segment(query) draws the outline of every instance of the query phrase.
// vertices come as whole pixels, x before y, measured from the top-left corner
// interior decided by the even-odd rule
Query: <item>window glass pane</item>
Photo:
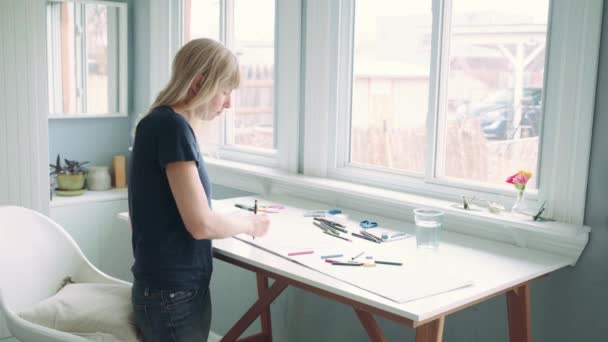
[[[426,122],[428,108],[432,13],[431,12],[432,0],[409,1],[397,0],[383,0],[380,7],[376,1],[362,0],[355,2],[355,28],[354,41],[350,162],[371,165],[419,173],[423,173],[425,164]]]
[[[220,41],[220,25],[221,7],[220,0],[183,0],[183,21],[182,25],[183,35],[183,42],[184,44],[193,39],[202,38],[209,38]],[[211,153],[212,147],[218,147],[222,142],[222,120],[216,118],[216,120],[200,122],[193,127],[195,131],[203,153]]]
[[[536,172],[538,163],[539,135],[541,127],[542,101],[548,9],[548,0],[515,0],[507,2],[500,0],[453,0],[449,34],[445,42],[449,44],[447,69],[447,94],[442,100],[442,107],[446,117],[443,161],[440,165],[438,176],[443,176],[499,185],[504,185],[507,177],[521,168]],[[528,187],[536,188],[538,177],[533,177]]]
[[[126,84],[121,86],[119,82],[120,61],[119,46],[121,34],[119,24],[121,15],[127,16],[121,8],[108,5],[92,3],[57,2],[49,3],[47,15],[49,25],[47,33],[48,42],[50,112],[54,115],[92,115],[115,114],[120,112],[120,89],[126,91]]]
[[[232,115],[228,116],[227,129],[227,143],[232,144],[258,148],[270,149],[274,148],[274,117],[273,113],[274,95],[274,45],[275,23],[275,0],[234,0],[233,37],[227,38],[238,57],[241,69],[242,82],[238,90],[234,92]]]
[[[183,42],[186,43],[195,38],[210,38],[216,40],[220,40],[220,0],[183,0]]]
[[[275,0],[228,0],[222,13],[225,13],[224,42],[238,57],[241,69],[241,86],[233,92],[232,108],[226,111],[225,122],[225,144],[267,149],[274,149],[274,54]],[[219,0],[184,0],[184,17],[183,21],[184,43],[194,38],[207,37],[220,40],[221,5]],[[197,131],[200,143],[206,145],[221,145],[221,120],[202,123]]]
[[[86,4],[86,66],[87,112],[96,113],[113,112],[117,111],[115,97],[110,98],[109,89],[109,80],[108,73],[109,69],[108,52],[108,11],[116,11],[101,5]],[[116,84],[113,84],[113,89],[116,89]],[[113,100],[112,106],[108,104]],[[113,37],[115,41],[117,37]]]
[[[78,112],[76,95],[77,81],[76,76],[75,47],[75,8],[74,3],[63,2],[51,5],[49,15],[50,26],[49,43],[49,64],[52,69],[51,76],[49,82],[51,113],[74,113]]]

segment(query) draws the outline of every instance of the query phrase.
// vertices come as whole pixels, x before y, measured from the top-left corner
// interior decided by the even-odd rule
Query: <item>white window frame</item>
[[[47,30],[49,93],[49,119],[90,118],[128,117],[128,36],[128,8],[126,3],[95,0],[47,0],[48,5],[47,12]],[[108,35],[116,35],[119,41],[108,45],[108,60],[115,60],[115,63],[108,63],[109,70],[108,74],[109,80],[118,74],[116,84],[118,88],[116,92],[108,91],[109,98],[117,102],[117,111],[105,112],[93,112],[85,111],[87,104],[86,42],[85,25],[85,4],[94,4],[117,8],[119,13],[118,18],[114,16],[108,16],[108,21],[116,25],[109,24],[109,30],[117,30],[117,32],[108,31]],[[51,5],[64,2],[75,3],[74,21],[79,23],[79,32],[75,32],[74,42],[76,82],[76,97],[76,113],[55,112],[56,103],[62,103],[61,71],[62,69],[60,52],[57,48],[59,40],[58,28],[52,18],[56,16],[57,7]]]
[[[538,166],[543,177],[536,191],[528,191],[528,198],[534,205],[540,200],[547,200],[547,213],[552,217],[564,222],[582,224],[583,220],[596,79],[601,25],[602,0],[592,0],[574,3],[568,0],[551,0],[545,72],[544,115]],[[389,172],[372,167],[351,167],[345,162],[349,147],[346,138],[349,134],[350,96],[350,81],[352,66],[353,0],[341,0],[333,1],[309,0],[307,9],[305,101],[303,170],[305,175],[330,178],[437,198],[456,200],[462,195],[471,195],[478,193],[485,198],[495,200],[514,195],[514,191],[490,188],[480,184],[455,182],[431,178],[435,171],[429,161],[426,164],[428,171],[423,178],[402,172]],[[446,30],[433,29],[432,63],[429,110],[436,113],[439,90],[439,45]],[[437,27],[449,4],[448,0],[433,0],[433,27]],[[427,122],[427,138],[432,139],[437,129],[434,115],[429,115]],[[435,157],[437,145],[427,143],[427,156]],[[572,140],[557,137],[572,136]]]
[[[297,172],[298,164],[299,123],[300,105],[300,47],[302,8],[301,0],[275,0],[275,45],[274,102],[273,109],[274,123],[273,128],[275,149],[268,149],[226,144],[226,118],[222,117],[220,145],[213,149],[209,156],[224,159],[266,166],[292,172]],[[232,43],[228,37],[232,36],[226,30],[232,28],[230,24],[233,11],[233,0],[220,0],[221,13],[220,24],[220,39],[230,48]],[[182,43],[182,1],[177,1],[180,6],[178,19],[172,31],[179,44],[172,49],[174,54]]]
[[[433,197],[447,197],[443,191],[434,191],[437,185],[420,183],[420,188],[401,191],[334,179],[328,175],[335,150],[328,149],[329,143],[336,138],[337,114],[336,86],[340,75],[335,50],[338,45],[341,25],[337,20],[341,9],[349,0],[280,0],[277,5],[277,15],[280,21],[297,21],[298,28],[303,17],[301,37],[287,43],[293,45],[293,50],[286,51],[293,59],[276,61],[288,71],[277,71],[278,82],[284,78],[302,78],[301,93],[293,93],[294,99],[279,116],[290,123],[277,131],[289,144],[287,157],[279,153],[277,159],[280,166],[254,165],[245,159],[223,160],[206,157],[206,165],[213,183],[262,195],[283,195],[303,197],[326,203],[335,208],[354,208],[413,223],[412,209],[424,206],[443,210],[447,213],[444,229],[451,231],[571,257],[575,263],[588,242],[590,227],[582,225],[583,201],[574,200],[581,194],[585,196],[598,59],[603,0],[589,0],[574,5],[565,0],[553,0],[550,34],[548,75],[545,82],[547,98],[545,110],[555,112],[553,120],[546,120],[542,133],[544,137],[542,167],[552,168],[553,191],[559,190],[563,193],[545,195],[555,208],[549,207],[546,211],[559,222],[539,222],[507,215],[494,215],[484,211],[474,212],[454,208],[455,198],[439,199]],[[172,55],[180,45],[176,43],[181,34],[176,24],[178,14],[176,0],[150,0],[150,55],[149,76],[150,101],[168,80]],[[574,216],[566,219],[555,212],[565,207],[554,199],[574,189],[577,193],[566,196]],[[566,139],[556,139],[558,134],[569,134],[578,143],[572,144]],[[550,184],[547,177],[543,176],[541,188]],[[297,111],[300,101],[302,106],[298,117]],[[441,0],[434,0],[435,7]],[[556,138],[547,140],[552,134]],[[576,122],[579,117],[584,123]]]

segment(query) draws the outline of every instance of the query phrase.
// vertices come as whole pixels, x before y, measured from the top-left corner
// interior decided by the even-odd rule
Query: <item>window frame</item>
[[[97,0],[47,0],[47,40],[49,104],[50,102],[48,119],[93,118],[105,118],[128,117],[128,72],[128,7],[126,3]],[[108,98],[115,98],[118,111],[98,112],[86,112],[87,100],[87,62],[85,22],[86,10],[86,4],[99,5],[116,8],[118,12],[118,18],[108,16],[108,21],[116,22],[114,26],[108,25],[108,35],[114,34],[118,37],[117,41],[108,45],[108,60],[117,60],[115,65],[108,64],[109,70],[115,70],[118,75],[116,82],[117,88],[115,92],[108,91]],[[67,113],[63,110],[59,112],[54,111],[56,104],[63,102],[62,85],[62,63],[60,55],[61,47],[57,47],[59,40],[58,26],[53,24],[57,4],[70,3],[74,4],[74,21],[79,23],[82,32],[76,33],[73,38],[74,44],[76,83],[73,87],[75,88],[75,113]],[[108,72],[108,80],[114,79],[114,73]]]
[[[336,142],[328,145],[335,146],[328,158],[327,177],[401,191],[441,198],[458,198],[462,195],[472,196],[478,192],[485,199],[502,202],[504,197],[515,197],[514,193],[505,187],[489,186],[479,182],[436,177],[442,146],[443,137],[440,133],[446,112],[441,109],[444,103],[441,97],[446,95],[444,91],[446,83],[445,77],[441,74],[441,70],[447,70],[447,49],[442,46],[445,36],[449,34],[449,21],[450,1],[432,0],[432,39],[429,84],[429,114],[426,118],[427,124],[425,152],[426,156],[424,173],[420,174],[404,170],[395,170],[369,165],[359,165],[348,161],[350,148],[350,132],[352,85],[354,18],[354,1],[343,1],[334,8],[340,18],[338,51],[334,52],[338,57],[338,72],[334,95],[337,100],[335,121]],[[537,190],[528,188],[527,201],[537,201]],[[536,169],[533,174],[538,174]]]
[[[485,199],[503,202],[515,199],[515,191],[509,188],[487,187],[480,183],[432,178],[437,170],[428,157],[426,163],[427,172],[423,177],[372,167],[349,167],[345,162],[350,146],[347,142],[350,126],[350,76],[352,69],[352,40],[353,0],[340,0],[324,3],[319,0],[310,0],[307,7],[306,58],[307,67],[305,92],[307,96],[304,118],[303,175],[327,178],[425,196],[456,201],[463,195],[478,194]],[[537,190],[528,189],[527,200],[530,205],[538,205],[540,201],[547,200],[549,215],[561,221],[582,224],[583,217],[593,109],[599,49],[602,0],[594,0],[575,6],[564,0],[550,1],[546,44],[545,75],[543,96],[544,126],[539,137],[539,157],[537,174],[543,174]],[[439,21],[449,9],[449,0],[433,0],[433,41],[430,103],[429,110],[437,113],[439,103],[433,103],[441,94],[439,69],[445,66],[447,58],[438,59],[444,51],[440,51],[439,45],[445,34],[448,24],[438,31]],[[561,73],[564,69],[576,71],[576,65],[583,65],[576,76],[579,92],[568,92],[565,86],[569,82]],[[427,120],[427,139],[433,138],[439,128],[434,115],[428,115]],[[434,143],[427,143],[426,155],[436,158],[438,147],[434,138]],[[575,136],[578,144],[571,144],[558,136]],[[334,71],[323,64],[337,66]],[[564,149],[568,158],[560,158]],[[583,124],[577,123],[576,117],[582,118]],[[569,165],[575,160],[576,167]],[[325,146],[329,146],[329,151],[324,151]],[[576,49],[566,48],[576,45]],[[569,110],[561,110],[563,105]]]
[[[287,73],[276,71],[280,77],[288,77],[294,71],[303,78],[301,89],[291,94],[294,98],[291,104],[302,103],[292,112],[281,112],[281,118],[291,121],[286,129],[277,130],[290,138],[287,157],[279,153],[275,163],[268,165],[268,171],[261,171],[262,164],[239,157],[224,161],[211,158],[208,165],[216,183],[247,191],[260,190],[261,194],[289,189],[289,193],[307,196],[308,192],[301,189],[296,180],[274,171],[278,169],[318,180],[319,184],[343,184],[345,193],[355,195],[359,191],[346,189],[374,189],[379,193],[390,192],[396,197],[424,198],[427,205],[447,200],[452,203],[459,201],[459,195],[471,195],[478,192],[473,183],[466,189],[445,185],[430,184],[423,181],[409,182],[403,177],[393,177],[393,185],[378,181],[391,178],[384,174],[380,176],[335,178],[330,162],[335,156],[335,149],[331,144],[336,135],[337,119],[336,87],[338,80],[336,47],[340,44],[339,36],[341,27],[338,20],[340,11],[351,0],[309,0],[305,1],[291,0],[277,3],[277,13],[281,13],[279,6],[290,7],[299,14],[289,18],[285,15],[282,20],[296,20],[300,26],[300,10],[303,16],[302,33],[294,43],[298,63],[289,65]],[[565,0],[553,0],[551,4],[547,44],[549,56],[545,79],[545,113],[552,113],[549,119],[545,118],[542,135],[540,171],[543,175],[537,195],[529,193],[528,199],[533,201],[547,200],[546,215],[561,223],[583,225],[585,199],[598,62],[602,17],[603,0],[592,0],[574,5]],[[160,0],[151,0],[151,22],[159,23],[167,14],[166,3]],[[167,68],[161,78],[168,78],[169,60],[159,64],[152,55],[149,71],[155,72]],[[168,46],[164,40],[151,40],[151,49],[159,46]],[[505,200],[506,195],[488,193],[486,198]],[[330,190],[317,193],[315,198],[332,197]],[[385,202],[372,195],[367,204],[372,205]],[[150,89],[152,95],[162,84],[153,82]],[[370,190],[360,192],[358,196],[368,196]],[[235,180],[238,175],[246,178],[247,182]],[[434,0],[434,5],[443,4],[442,0]],[[404,207],[411,202],[403,202]],[[497,236],[505,233],[496,232]]]

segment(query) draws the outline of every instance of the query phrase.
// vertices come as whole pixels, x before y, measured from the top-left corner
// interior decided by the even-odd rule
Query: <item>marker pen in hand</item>
[[[257,213],[258,205],[258,201],[256,200],[254,200],[254,203],[253,212],[255,216]],[[255,240],[255,236],[254,235],[253,240]]]

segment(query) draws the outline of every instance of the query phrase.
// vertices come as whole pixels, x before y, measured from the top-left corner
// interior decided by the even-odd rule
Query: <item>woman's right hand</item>
[[[260,214],[256,215],[247,216],[250,221],[251,228],[248,234],[254,237],[258,237],[262,236],[266,234],[269,228],[270,220],[268,216],[264,214]]]

